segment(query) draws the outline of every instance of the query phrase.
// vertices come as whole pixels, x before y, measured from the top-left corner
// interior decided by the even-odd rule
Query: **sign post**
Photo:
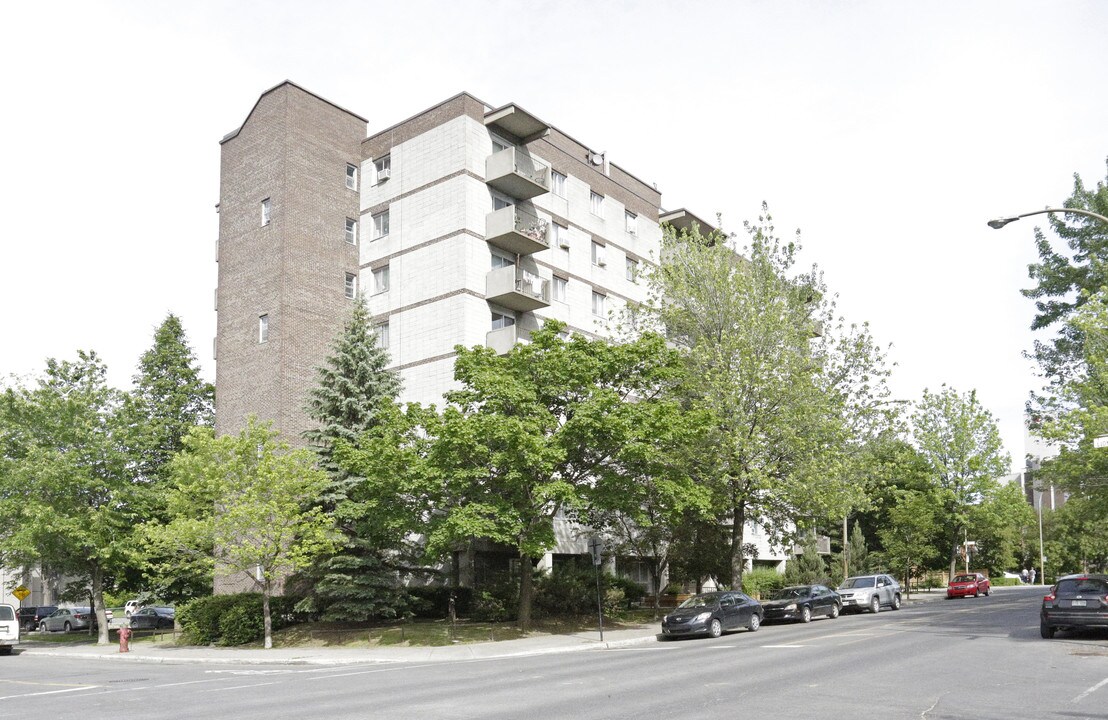
[[[594,566],[596,573],[599,628],[600,641],[603,642],[603,611],[600,580],[600,567],[602,563],[602,556],[603,546],[601,541],[596,538],[591,538],[588,543],[588,547]]]

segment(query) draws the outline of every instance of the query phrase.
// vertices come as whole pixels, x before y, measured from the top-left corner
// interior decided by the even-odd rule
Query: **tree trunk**
[[[98,563],[93,565],[91,576],[92,611],[95,615],[98,627],[97,645],[109,645],[109,630],[103,598],[103,573]]]
[[[739,503],[734,507],[731,543],[731,590],[742,591],[742,579],[745,568],[744,543],[745,519],[745,503]]]
[[[520,558],[520,587],[518,613],[518,624],[523,633],[529,632],[531,621],[531,612],[533,589],[533,572],[532,559],[525,554],[521,553]]]
[[[948,580],[953,579],[958,570],[956,566],[958,559],[958,551],[957,553],[958,544],[957,539],[958,533],[956,528],[951,537],[950,554],[949,576]]]
[[[271,585],[268,579],[264,582],[263,589],[263,616],[264,638],[264,649],[272,649],[272,628],[270,602],[271,589]]]
[[[654,611],[653,617],[656,621],[659,617],[660,599],[663,589],[661,586],[661,569],[656,561],[651,563],[651,575],[654,588],[654,603],[653,601]]]

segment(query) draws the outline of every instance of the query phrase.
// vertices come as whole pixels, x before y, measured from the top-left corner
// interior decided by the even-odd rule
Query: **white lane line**
[[[780,648],[802,648],[807,647],[804,645],[791,644],[787,645],[764,645],[760,647],[765,648],[769,648],[773,649]]]
[[[251,688],[279,684],[275,682],[270,682],[268,683],[254,683],[243,685],[221,688],[213,688],[211,692]]]
[[[1106,678],[1085,691],[1073,699],[1073,703],[1079,702],[1083,699],[1108,683],[1108,678]]]
[[[738,646],[733,645],[715,645],[713,646],[709,646],[709,649],[721,649],[734,648]]]
[[[14,698],[18,698],[56,694],[93,689],[99,686],[91,685],[64,689],[23,694],[0,697],[0,700],[5,700]]]

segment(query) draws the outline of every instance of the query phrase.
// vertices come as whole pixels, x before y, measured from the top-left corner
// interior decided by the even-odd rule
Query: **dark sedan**
[[[130,626],[132,630],[145,629],[160,629],[164,628],[173,629],[175,620],[175,609],[171,607],[157,606],[147,606],[132,614],[130,618]]]
[[[1067,630],[1091,627],[1108,627],[1108,574],[1078,574],[1061,577],[1049,594],[1043,598],[1040,616],[1041,636],[1045,639],[1051,639],[1057,630]]]
[[[742,628],[757,631],[763,619],[763,610],[759,602],[740,592],[734,591],[721,591],[697,595],[687,600],[662,619],[662,631],[664,636],[705,635],[718,638],[723,632]]]
[[[803,585],[783,588],[774,592],[763,605],[765,621],[795,620],[807,623],[816,615],[825,615],[830,618],[837,618],[840,614],[842,606],[840,597],[836,592],[822,585]]]

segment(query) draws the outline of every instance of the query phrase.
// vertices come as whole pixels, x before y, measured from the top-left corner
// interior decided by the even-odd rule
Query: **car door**
[[[812,587],[813,603],[813,614],[820,615],[830,612],[833,599],[829,589],[821,585],[817,585]]]
[[[887,576],[882,575],[877,578],[877,591],[881,605],[888,605],[892,604],[892,593],[891,584]]]
[[[754,601],[743,593],[735,593],[737,610],[736,615],[737,627],[744,627],[748,626],[755,607]]]

